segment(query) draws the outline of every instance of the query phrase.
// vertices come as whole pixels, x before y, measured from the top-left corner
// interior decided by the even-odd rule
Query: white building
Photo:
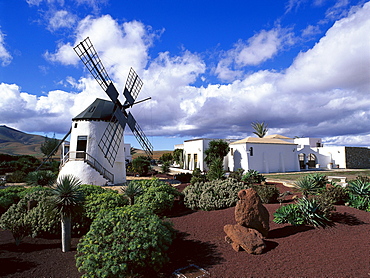
[[[124,143],[123,132],[119,138],[113,136],[114,143],[119,145],[113,165],[109,162],[98,145],[108,125],[111,120],[114,106],[112,102],[100,99],[96,99],[90,106],[72,120],[72,126],[69,145],[65,143],[62,149],[62,156],[61,169],[58,176],[69,174],[76,176],[85,184],[103,185],[108,184],[119,184],[126,181],[126,158],[129,159],[130,145]]]
[[[324,169],[339,168],[370,168],[370,148],[335,146],[324,146],[321,138],[291,138],[280,135],[270,135],[263,138],[250,137],[237,141],[229,141],[230,153],[224,158],[224,169],[230,171],[235,171],[241,168],[246,171],[251,169],[256,170],[262,173],[284,172],[299,171],[302,169],[307,169],[320,168]],[[186,141],[180,145],[175,145],[175,148],[184,149],[184,169],[191,170],[199,168],[203,171],[207,170],[204,160],[204,152],[208,147],[209,142],[216,139],[195,139]]]
[[[228,155],[229,169],[231,171],[236,171],[240,168],[246,170],[252,169],[263,173],[278,172],[299,171],[299,167],[297,151],[297,144],[295,144],[286,140],[271,138],[263,138],[249,137],[242,140],[237,141],[230,144],[230,151]]]

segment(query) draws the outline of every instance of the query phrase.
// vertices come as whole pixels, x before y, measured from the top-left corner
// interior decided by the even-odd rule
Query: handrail
[[[99,163],[96,159],[86,152],[82,151],[69,151],[62,159],[60,166],[61,169],[68,161],[83,161],[88,164],[100,173],[103,177],[107,179],[111,182],[113,183],[114,181],[114,175]]]

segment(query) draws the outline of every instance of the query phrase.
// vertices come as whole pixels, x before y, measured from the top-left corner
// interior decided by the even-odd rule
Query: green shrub
[[[138,173],[141,176],[148,174],[150,166],[150,161],[148,157],[142,156],[140,156],[132,160],[132,169],[133,171]]]
[[[90,230],[80,241],[77,247],[76,264],[80,272],[84,272],[83,277],[132,277],[137,274],[148,275],[152,271],[158,271],[168,260],[167,251],[172,242],[174,232],[169,222],[164,222],[157,216],[147,211],[136,206],[127,206],[100,214],[93,222]]]
[[[20,170],[18,170],[12,173],[12,174],[7,176],[7,182],[12,183],[22,183],[26,181],[27,175],[26,173]]]
[[[249,171],[242,176],[242,181],[243,181],[249,184],[258,183],[260,183],[266,180],[266,178],[261,174],[258,171],[250,169]]]
[[[218,180],[207,182],[202,182],[191,185],[185,188],[183,192],[185,196],[184,201],[186,206],[191,209],[196,210],[213,210],[231,207],[235,205],[238,200],[238,196],[237,195],[240,190],[245,189],[245,184],[232,179],[228,179],[224,180]]]
[[[162,173],[166,174],[170,172],[170,162],[168,161],[164,161],[161,167],[161,169]]]
[[[231,172],[230,171],[229,178],[230,178],[234,179],[238,181],[242,181],[243,173],[244,173],[244,169],[241,168],[237,169],[237,171]]]
[[[95,219],[98,213],[102,210],[112,210],[116,208],[117,207],[122,207],[128,204],[128,200],[126,199],[120,194],[116,191],[112,190],[108,191],[103,192],[105,193],[96,194],[92,194],[86,197],[84,206],[86,213],[87,217],[91,219]]]
[[[51,190],[45,190],[39,189],[29,193],[16,204],[14,204],[0,217],[0,227],[11,231],[15,239],[17,246],[25,236],[35,236],[43,234],[55,234],[61,229],[58,229],[59,220],[57,212],[53,208]]]
[[[262,202],[266,204],[273,203],[277,203],[278,201],[279,194],[279,190],[273,185],[262,184],[260,185],[255,184],[250,186],[252,188],[256,191],[260,198]]]
[[[348,190],[339,185],[333,185],[324,189],[317,197],[318,198],[326,203],[330,203],[334,205],[341,205],[345,204],[348,200],[349,197]]]
[[[324,175],[320,173],[313,173],[308,175],[308,179],[315,185],[320,188],[324,188],[328,182],[326,175]]]
[[[129,205],[134,205],[135,201],[135,198],[143,193],[142,187],[141,183],[138,183],[134,181],[130,182],[121,188],[123,192],[123,196],[129,200]]]
[[[320,227],[324,228],[331,225],[331,220],[328,218],[330,214],[330,210],[328,210],[328,207],[324,207],[319,201],[314,198],[309,199],[303,198],[298,200],[297,204],[289,204],[280,208],[275,211],[273,221],[278,224],[288,223],[292,225],[310,225],[316,227]]]
[[[18,203],[20,199],[24,196],[24,193],[27,189],[21,186],[11,186],[0,190],[0,215],[4,213],[12,204],[14,204]]]
[[[202,173],[200,169],[201,168],[195,168],[193,171],[191,180],[190,181],[191,184],[193,184],[201,182],[206,182],[207,180],[207,176],[203,174]]]
[[[80,187],[85,197],[85,198],[90,195],[95,194],[103,193],[106,192],[106,188],[105,190],[103,187],[95,185],[83,184]]]
[[[38,171],[32,172],[30,172],[27,177],[27,184],[31,186],[46,186],[51,187],[55,182],[57,178],[57,175],[51,171],[47,170],[46,171],[42,170]]]
[[[165,215],[172,207],[174,203],[175,198],[181,195],[176,188],[168,184],[157,179],[153,179],[151,180],[141,181],[142,194],[138,196],[135,202],[137,204],[140,206],[144,206],[148,209],[154,213],[158,215]]]

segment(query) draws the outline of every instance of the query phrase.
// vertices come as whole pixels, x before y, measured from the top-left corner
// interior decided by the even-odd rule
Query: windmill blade
[[[41,163],[36,170],[37,172],[44,164],[55,152],[67,138],[71,133],[72,129],[71,127],[70,129],[66,135],[61,139],[59,143],[52,151],[45,160]]]
[[[112,82],[103,65],[96,51],[88,36],[84,41],[80,42],[74,49],[76,53],[91,73],[103,90],[106,91]],[[116,100],[111,99],[114,103]],[[118,92],[117,95],[118,97]]]
[[[125,88],[123,93],[126,99],[126,100],[124,105],[128,107],[133,105],[143,85],[143,82],[133,69],[134,68],[130,68],[130,71],[127,79],[126,82]]]
[[[147,138],[142,130],[130,112],[129,111],[127,119],[127,123],[137,140],[140,144],[144,151],[146,152],[147,156],[152,157],[153,153],[153,147],[148,138]]]
[[[122,140],[123,132],[124,127],[116,120],[117,121],[111,121],[106,128],[101,139],[100,140],[98,144],[99,147],[110,164],[113,167],[115,160],[119,150],[119,146],[120,146]]]

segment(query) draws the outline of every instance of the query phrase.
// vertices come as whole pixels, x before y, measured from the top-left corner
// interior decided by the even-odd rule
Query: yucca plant
[[[55,206],[61,216],[62,238],[62,252],[67,252],[70,250],[71,240],[71,216],[75,211],[77,207],[81,204],[84,198],[83,193],[80,187],[81,181],[76,177],[72,175],[66,175],[59,178],[55,186],[52,191],[54,198]]]
[[[317,194],[322,187],[321,186],[321,185],[314,182],[312,180],[310,177],[311,176],[305,176],[299,179],[294,183],[294,187],[295,187],[297,191],[301,192],[304,198],[308,198],[308,195]]]

